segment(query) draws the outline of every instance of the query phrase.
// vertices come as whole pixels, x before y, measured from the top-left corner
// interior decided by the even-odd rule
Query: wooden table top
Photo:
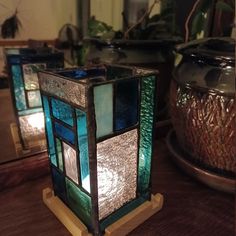
[[[235,200],[233,195],[226,194],[212,189],[196,181],[179,170],[172,162],[164,140],[156,140],[152,176],[153,193],[161,192],[164,196],[164,202],[163,209],[158,213],[154,215],[128,235],[132,236],[235,236]],[[66,229],[56,218],[43,203],[42,198],[42,190],[46,187],[51,187],[51,181],[49,175],[36,180],[27,182],[19,186],[0,192],[0,235],[7,236],[65,236],[70,235]]]

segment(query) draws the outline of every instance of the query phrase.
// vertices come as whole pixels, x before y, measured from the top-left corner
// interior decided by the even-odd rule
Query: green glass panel
[[[105,84],[107,85],[102,85],[94,87],[94,99],[96,122],[97,128],[97,132],[96,134],[97,138],[107,135],[113,132],[113,89],[112,84]]]
[[[80,166],[82,187],[88,191],[89,193],[90,191],[90,181],[89,164],[88,145],[87,127],[86,114],[78,109],[76,109],[77,124],[78,138],[79,150]]]
[[[63,162],[62,149],[62,145],[60,140],[56,138],[56,146],[58,161],[58,165],[60,166],[58,166],[61,170],[62,172],[63,170],[64,165]]]
[[[149,190],[150,176],[151,167],[152,151],[153,129],[154,118],[155,102],[155,76],[149,76],[141,80],[141,96],[140,119],[140,134],[139,151],[139,155],[138,178],[138,191],[142,194]]]
[[[43,108],[33,108],[31,109],[24,110],[22,111],[18,111],[18,114],[19,116],[24,115],[29,115],[35,113],[43,112]]]
[[[15,99],[16,105],[17,110],[22,110],[27,109],[25,95],[24,89],[24,85],[22,76],[21,69],[20,65],[12,65],[11,68],[13,82],[14,88]]]
[[[81,220],[89,227],[91,227],[91,210],[92,206],[91,202],[91,198],[77,187],[74,183],[67,178],[66,179],[66,183],[67,195],[68,203],[70,207]]]
[[[48,98],[46,96],[42,96],[44,112],[45,116],[45,122],[46,128],[47,140],[48,146],[49,158],[52,164],[55,164],[53,165],[57,166],[57,161],[55,149],[54,139],[52,127],[52,123],[50,113]]]

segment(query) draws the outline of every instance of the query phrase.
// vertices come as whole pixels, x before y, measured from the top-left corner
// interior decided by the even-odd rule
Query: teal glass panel
[[[95,112],[95,116],[97,128],[97,132],[96,134],[97,138],[107,135],[113,132],[113,89],[112,84],[105,84],[107,85],[102,85],[94,87],[94,98]]]
[[[86,226],[91,227],[91,207],[92,209],[91,199],[87,194],[82,191],[71,181],[67,178],[66,179],[66,186],[68,203],[70,207],[75,213],[86,225]]]
[[[21,69],[20,65],[12,65],[11,68],[13,82],[14,88],[14,93],[15,97],[16,105],[17,110],[22,110],[27,109],[26,100],[25,96],[24,85],[22,76]]]
[[[53,185],[53,187],[55,195],[62,199],[65,203],[67,199],[66,198],[66,193],[65,178],[63,174],[59,172],[56,168],[52,166],[51,170]]]
[[[61,124],[57,123],[59,122],[54,122],[55,132],[57,136],[62,138],[69,142],[69,143],[74,144],[75,144],[75,135],[73,131],[67,128]]]
[[[28,101],[29,107],[38,107],[42,106],[41,98],[40,93],[40,91],[38,90],[34,90],[36,91],[28,91],[27,94]]]
[[[62,145],[60,140],[56,138],[56,148],[58,160],[58,166],[62,172],[64,169],[64,165],[62,153]]]
[[[90,194],[90,181],[89,164],[88,145],[87,127],[86,114],[78,109],[76,109],[77,124],[78,138],[79,150],[80,166],[82,187],[88,191]]]
[[[141,96],[140,119],[140,132],[139,155],[138,178],[138,191],[142,194],[149,190],[150,176],[151,167],[152,151],[153,129],[154,118],[155,102],[155,76],[149,76],[141,80]]]
[[[73,126],[73,122],[72,109],[70,105],[63,102],[59,100],[55,99],[51,99],[52,111],[54,117],[62,121],[71,126]]]
[[[53,134],[51,118],[50,116],[49,103],[47,97],[43,96],[42,95],[45,118],[46,131],[47,137],[48,148],[49,156],[51,163],[57,166],[57,161],[55,149],[54,138]]]

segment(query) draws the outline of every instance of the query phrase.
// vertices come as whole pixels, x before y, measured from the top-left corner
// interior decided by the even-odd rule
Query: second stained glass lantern
[[[51,48],[47,47],[42,48],[9,48],[5,49],[6,61],[10,77],[10,81],[13,104],[17,122],[17,127],[13,124],[10,128],[13,130],[13,137],[15,137],[15,133],[18,135],[21,143],[20,148],[17,148],[17,143],[14,139],[18,155],[23,155],[44,150],[45,152],[46,148],[44,125],[44,118],[38,81],[38,77],[37,73],[39,70],[43,70],[47,68],[62,68],[64,65],[64,56],[62,52],[57,52]],[[14,132],[16,128],[20,132]]]
[[[150,183],[151,171],[151,164],[153,152],[153,132],[155,105],[156,73],[135,68],[109,65],[103,65],[95,67],[39,72],[39,81],[46,121],[46,129],[52,177],[55,195],[63,201],[87,227],[88,231],[95,235],[101,235],[109,229],[118,219],[124,219],[130,213],[141,207],[131,218],[136,219],[136,224],[141,222],[140,217],[144,220],[161,208],[162,198],[160,193],[155,201],[151,193]],[[123,236],[122,230],[127,230],[126,233],[134,228],[135,223],[131,223],[129,227],[121,227],[121,231],[115,232]],[[52,202],[44,199],[47,204],[53,211],[59,207],[50,207]],[[147,204],[150,208],[146,209],[142,204]],[[156,201],[155,207],[151,204]]]

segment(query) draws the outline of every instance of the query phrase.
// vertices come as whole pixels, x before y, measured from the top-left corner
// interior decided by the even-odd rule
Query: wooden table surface
[[[190,177],[180,171],[172,162],[164,141],[163,139],[155,142],[155,152],[153,164],[152,177],[153,193],[161,192],[164,196],[164,205],[162,210],[153,216],[128,235],[132,236],[235,236],[235,201],[234,196],[213,190],[194,180]],[[42,190],[46,187],[51,186],[50,176],[46,176],[36,180],[27,182],[25,184],[0,192],[0,236],[65,236],[70,235],[66,229],[46,207],[42,201]]]

